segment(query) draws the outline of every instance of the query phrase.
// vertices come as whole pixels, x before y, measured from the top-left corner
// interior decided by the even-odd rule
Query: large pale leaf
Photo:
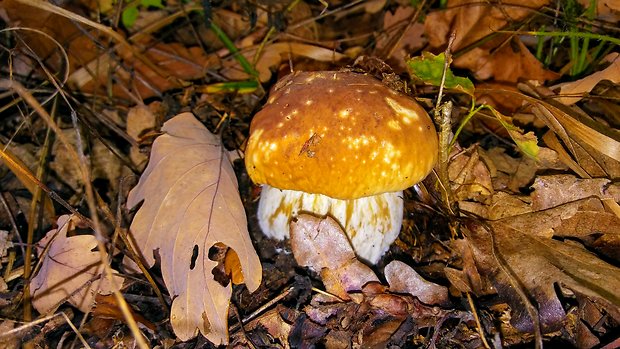
[[[182,340],[187,340],[197,335],[199,331],[215,344],[227,343],[228,337],[227,320],[230,296],[232,292],[231,285],[223,286],[213,279],[212,270],[218,263],[208,258],[208,251],[215,244],[220,242],[232,248],[238,255],[247,287],[253,292],[261,283],[261,265],[248,234],[246,216],[239,196],[235,174],[218,137],[212,134],[189,113],[182,113],[165,123],[162,130],[165,134],[157,138],[153,146],[149,163],[138,184],[129,194],[127,205],[133,207],[144,200],[131,225],[131,232],[137,248],[142,254],[147,265],[151,266],[155,263],[154,254],[157,249],[160,257],[162,274],[170,295],[174,298],[171,311],[171,323],[176,334]]]
[[[42,258],[41,267],[30,283],[30,289],[33,307],[43,314],[55,311],[64,299],[84,312],[88,312],[93,304],[98,293],[109,294],[113,291],[113,286],[108,279],[102,276],[103,267],[99,251],[93,251],[97,246],[96,238],[92,235],[80,235],[67,237],[67,232],[73,230],[77,222],[77,218],[67,215],[62,215],[57,222],[59,228],[49,231],[46,235],[36,246],[38,252]],[[114,276],[114,282],[118,288],[124,280],[119,276]]]

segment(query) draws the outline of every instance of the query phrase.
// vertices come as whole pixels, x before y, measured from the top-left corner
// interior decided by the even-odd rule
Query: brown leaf
[[[403,262],[397,261],[392,261],[385,267],[384,272],[386,280],[390,286],[390,291],[397,293],[407,293],[419,299],[425,304],[446,306],[450,304],[448,296],[448,291],[446,287],[427,281],[422,277],[412,268]]]
[[[154,252],[158,250],[163,278],[171,296],[175,297],[171,311],[171,324],[177,336],[184,341],[195,336],[199,331],[217,345],[228,341],[227,324],[229,301],[232,292],[231,285],[223,286],[213,279],[211,271],[218,263],[208,258],[208,251],[218,241],[235,250],[239,258],[248,289],[252,291],[258,288],[261,280],[261,265],[248,234],[244,208],[239,197],[236,178],[231,164],[228,160],[218,137],[212,134],[189,113],[183,113],[166,122],[161,130],[166,133],[157,138],[152,148],[150,161],[137,186],[130,192],[127,203],[128,207],[133,207],[144,200],[131,225],[131,232],[137,248],[142,254],[146,265],[151,266],[155,263]]]
[[[447,9],[430,13],[425,19],[426,32],[429,39],[429,44],[433,47],[442,47],[446,43],[451,32],[456,30],[457,36],[452,46],[455,51],[471,44],[495,32],[511,22],[521,20],[533,14],[535,10],[548,3],[548,0],[531,0],[527,1],[513,0],[504,1],[500,4],[494,3],[481,2],[474,0],[449,0]]]
[[[488,196],[493,194],[493,188],[489,171],[487,167],[480,158],[478,151],[478,146],[473,146],[468,149],[452,157],[448,167],[448,173],[454,195],[457,200],[461,200],[477,198],[481,196]]]
[[[327,291],[345,299],[349,299],[348,292],[361,290],[363,285],[371,281],[378,281],[377,277],[371,269],[357,259],[346,235],[336,221],[329,216],[323,219],[302,213],[290,225],[291,245],[293,253],[298,264],[306,266],[321,273]]]
[[[62,215],[57,222],[59,228],[51,230],[36,245],[37,250],[42,259],[41,266],[38,272],[30,282],[30,288],[33,306],[42,314],[54,312],[64,299],[84,312],[88,312],[94,303],[97,293],[110,294],[114,289],[114,285],[106,277],[102,276],[103,268],[99,251],[93,251],[97,246],[97,241],[93,235],[79,235],[67,237],[68,232],[74,230],[79,220],[73,216]],[[117,288],[121,286],[124,279],[115,274],[113,281]]]
[[[399,71],[406,71],[405,59],[414,52],[418,51],[426,45],[427,41],[424,35],[424,25],[418,22],[413,23],[409,25],[412,18],[415,12],[415,8],[411,6],[399,6],[394,13],[386,10],[383,20],[383,26],[384,30],[377,38],[376,49],[379,54],[375,54],[379,57],[384,57],[389,53],[388,49],[393,53],[387,58],[392,68],[398,67]]]
[[[532,187],[535,191],[531,194],[532,200],[532,211],[538,211],[557,206],[561,204],[593,196],[595,196],[601,199],[612,198],[616,201],[620,201],[620,188],[617,184],[612,184],[610,180],[602,178],[596,179],[579,179],[572,175],[554,175],[552,176],[540,176],[536,178]]]
[[[127,114],[126,129],[127,134],[135,140],[135,145],[131,147],[129,156],[133,164],[142,170],[146,165],[148,158],[145,154],[140,151],[138,144],[139,141],[144,132],[153,131],[157,125],[157,118],[150,108],[144,105],[139,105],[130,109]]]
[[[579,80],[558,85],[560,89],[560,95],[557,100],[562,103],[568,105],[574,104],[582,99],[584,94],[590,92],[601,80],[608,80],[614,83],[620,83],[620,53],[614,52],[607,55],[603,60],[603,61],[612,63],[608,67],[592,74]]]
[[[596,18],[603,21],[612,22],[616,22],[620,21],[620,3],[616,0],[596,0]],[[592,2],[589,0],[577,0],[584,8],[588,8]]]
[[[96,298],[96,303],[92,310],[93,319],[110,319],[119,320],[126,323],[125,317],[116,299],[113,295],[104,295],[98,294]],[[152,331],[156,331],[156,326],[130,307],[129,310],[135,320],[151,330]]]
[[[532,331],[532,324],[523,305],[523,301],[515,290],[514,279],[509,278],[505,272],[505,267],[500,268],[496,256],[500,256],[529,296],[536,301],[541,322],[545,329],[552,330],[558,327],[566,315],[553,285],[560,285],[590,297],[594,297],[613,307],[620,307],[620,298],[617,291],[620,287],[620,269],[603,261],[578,245],[529,234],[501,223],[493,224],[493,229],[489,230],[478,223],[469,222],[468,227],[467,239],[474,252],[477,265],[482,274],[490,278],[499,294],[505,298],[513,307],[513,322],[517,328],[523,331]]]
[[[524,189],[528,188],[531,184],[538,172],[549,170],[568,170],[567,166],[562,163],[556,152],[548,148],[544,147],[539,148],[538,156],[536,160],[526,156],[518,157],[513,157],[505,153],[505,149],[499,147],[495,147],[482,153],[485,158],[492,162],[492,166],[497,170],[492,175],[494,189],[499,190],[507,190],[514,193],[519,193]]]
[[[279,42],[264,46],[260,52],[258,60],[256,61],[255,68],[259,75],[260,82],[267,82],[271,77],[272,73],[271,68],[279,66],[282,62],[287,60],[294,56],[300,56],[314,60],[324,62],[336,62],[346,57],[345,55],[336,51],[318,46],[308,44],[293,42]],[[222,75],[232,80],[244,80],[251,77],[241,68],[237,60],[230,59],[223,62],[224,67],[221,72]],[[243,56],[252,63],[257,50],[253,49],[243,52]]]
[[[484,46],[475,48],[459,57],[454,60],[454,67],[469,69],[473,72],[477,79],[484,80],[491,79],[501,82],[513,83],[523,80],[534,80],[539,81],[554,80],[560,77],[560,75],[545,69],[543,66],[528,49],[518,38],[512,38],[509,42],[498,48]]]
[[[481,2],[473,0],[451,0],[447,10],[433,12],[428,15],[425,21],[426,32],[431,47],[438,51],[444,47],[451,32],[455,31],[457,35],[452,47],[453,51],[457,52],[500,30],[510,23],[514,23],[534,14],[535,10],[548,3],[548,0],[532,0],[525,2],[517,0],[502,1],[502,4]],[[519,79],[534,80],[540,81],[558,78],[557,74],[544,69],[541,63],[535,58],[518,38],[513,38],[508,35],[499,35],[488,42],[482,44],[456,57],[452,66],[460,68],[470,69],[478,79],[483,80],[492,78],[496,81],[515,82]]]

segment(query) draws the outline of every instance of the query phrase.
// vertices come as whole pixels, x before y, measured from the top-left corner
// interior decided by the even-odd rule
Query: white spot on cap
[[[351,109],[349,107],[348,109],[344,109],[340,111],[338,115],[340,116],[338,117],[344,118],[348,117],[351,113]]]
[[[415,121],[419,118],[418,114],[413,110],[405,107],[401,105],[393,99],[386,97],[385,99],[388,105],[400,116],[402,121],[406,124],[410,124]]]
[[[401,128],[400,123],[396,120],[390,120],[388,123],[388,127],[395,130],[401,130]]]
[[[308,106],[312,104],[313,104],[313,100],[309,99],[305,101],[305,105],[309,105]]]

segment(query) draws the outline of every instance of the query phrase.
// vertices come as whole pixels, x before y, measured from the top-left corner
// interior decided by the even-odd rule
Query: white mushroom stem
[[[312,194],[299,191],[277,189],[268,185],[263,185],[257,214],[260,228],[268,237],[281,240],[289,237],[289,221],[300,213],[309,213],[319,216],[329,215],[337,221],[345,231],[358,257],[374,265],[388,249],[390,245],[398,236],[402,224],[403,214],[403,198],[402,191],[389,193],[349,200],[341,200],[318,194]]]

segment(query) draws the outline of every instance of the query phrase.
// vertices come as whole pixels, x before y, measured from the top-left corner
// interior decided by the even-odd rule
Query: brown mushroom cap
[[[252,120],[245,160],[248,173],[254,182],[279,188],[320,194],[339,199],[353,199],[382,193],[402,190],[422,180],[431,170],[437,158],[438,142],[434,126],[429,116],[419,104],[409,97],[391,89],[370,76],[347,72],[298,72],[290,75],[278,82],[271,92],[267,104]]]

